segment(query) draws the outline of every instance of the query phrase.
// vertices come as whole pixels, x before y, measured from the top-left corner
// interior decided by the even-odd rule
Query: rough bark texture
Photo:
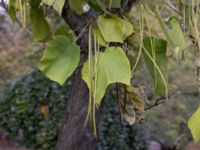
[[[90,128],[84,128],[88,105],[88,91],[86,85],[82,79],[81,78],[81,70],[80,68],[75,71],[72,77],[72,83],[70,93],[70,97],[67,105],[66,106],[65,113],[66,115],[64,123],[60,132],[60,133],[56,148],[58,150],[94,150],[96,145],[96,138],[93,137],[93,134]],[[63,10],[63,17],[72,30],[74,30],[76,35],[79,35],[82,31],[84,27],[84,22],[94,16],[94,12],[91,11],[87,13],[80,16],[76,14],[70,10],[67,1],[66,3]],[[81,38],[77,41],[81,48],[81,52],[84,53],[84,50],[87,50],[87,41],[88,37],[87,30],[85,30],[82,34]],[[83,62],[85,57],[83,53],[80,60]]]
[[[66,116],[61,130],[59,136],[56,148],[58,150],[95,150],[97,140],[93,135],[92,131],[88,128],[84,128],[85,121],[87,112],[88,102],[88,91],[85,83],[82,81],[80,68],[75,71],[72,77],[72,82],[70,94],[71,94],[65,111]],[[87,20],[92,18],[90,17],[94,17],[97,15],[94,11],[90,10],[90,11],[80,16],[71,11],[68,4],[66,0],[65,6],[64,6],[62,15],[65,20],[72,30],[74,30],[75,34],[78,35],[83,31],[84,24],[83,23]],[[80,45],[82,54],[81,58],[81,62],[84,62],[85,55],[84,51],[87,50],[88,33],[88,29],[86,29],[82,34],[81,38],[76,42]],[[135,0],[122,0],[122,9],[119,9],[120,13],[123,13],[120,11],[128,11],[131,7],[131,6],[134,1]],[[97,125],[100,122],[101,118],[99,114],[96,118]]]
[[[88,103],[87,102],[88,92],[87,88],[85,84],[81,79],[80,71],[78,70],[74,75],[72,80],[72,84],[70,93],[71,93],[70,99],[67,105],[66,110],[66,116],[65,123],[63,124],[57,146],[57,150],[94,150],[96,145],[96,139],[93,137],[92,132],[89,128],[84,128],[84,126],[87,110]]]

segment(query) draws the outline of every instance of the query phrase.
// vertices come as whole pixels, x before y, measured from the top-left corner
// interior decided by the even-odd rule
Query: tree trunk
[[[87,97],[88,99],[88,91],[86,85],[81,79],[81,75],[79,69],[73,76],[71,88],[69,101],[66,107],[66,117],[63,125],[61,130],[56,149],[59,150],[94,150],[96,145],[96,140],[93,136],[93,135],[92,131],[88,128],[84,128],[85,121],[87,112],[88,102]]]
[[[60,133],[56,147],[57,150],[94,150],[96,146],[96,139],[93,135],[93,131],[89,128],[88,127],[84,127],[86,119],[87,112],[88,106],[88,90],[86,85],[82,79],[81,78],[81,70],[80,68],[75,71],[72,77],[72,82],[71,86],[70,97],[67,105],[66,106],[65,111],[66,117]],[[72,30],[74,30],[76,35],[79,35],[81,32],[81,36],[77,42],[81,49],[81,64],[85,59],[87,55],[83,52],[87,50],[88,42],[88,29],[86,29],[83,33],[84,23],[89,19],[96,14],[94,13],[96,12],[90,11],[82,15],[78,15],[73,12],[69,7],[69,6],[66,0],[65,6],[64,6],[62,15],[65,20]]]
[[[86,85],[81,78],[81,70],[79,67],[76,71],[72,77],[72,82],[69,100],[65,110],[66,117],[59,135],[58,140],[56,147],[56,150],[95,150],[97,139],[93,135],[93,131],[89,128],[84,128],[85,121],[88,107],[88,91]],[[81,50],[81,63],[83,63],[86,57],[85,53],[87,49],[88,45],[88,28],[85,30],[83,30],[85,24],[82,24],[88,20],[97,16],[96,12],[91,10],[86,13],[82,15],[78,15],[73,12],[70,8],[67,0],[64,7],[62,15],[65,21],[75,33],[78,36],[81,32],[81,36],[77,42],[80,46]],[[122,0],[122,9],[117,9],[118,13],[121,13],[129,11],[132,5],[135,0]],[[101,120],[101,115],[99,112],[96,117],[96,123],[98,128],[98,124]]]

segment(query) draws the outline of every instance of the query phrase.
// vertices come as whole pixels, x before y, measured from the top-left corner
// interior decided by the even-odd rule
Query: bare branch
[[[150,105],[149,106],[145,108],[145,111],[149,110],[162,104],[166,102],[165,101],[166,97],[158,97],[160,98],[156,99],[154,104]]]
[[[164,3],[168,6],[174,11],[178,14],[181,15],[180,11],[174,6],[170,0],[164,0]]]

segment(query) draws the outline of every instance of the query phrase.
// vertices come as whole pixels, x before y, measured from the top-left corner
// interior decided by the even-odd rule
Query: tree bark
[[[86,85],[82,79],[81,78],[81,70],[79,67],[72,76],[72,81],[69,100],[67,106],[66,104],[65,113],[65,120],[59,135],[58,140],[56,147],[57,150],[95,150],[96,144],[96,139],[93,135],[93,131],[88,127],[84,127],[84,126],[86,119],[87,112],[88,106],[88,90]],[[84,51],[87,50],[88,42],[88,29],[87,29],[83,31],[84,25],[85,24],[82,24],[95,15],[94,11],[90,11],[82,15],[78,15],[73,12],[69,7],[67,0],[63,9],[63,13],[62,15],[66,22],[75,33],[77,36],[81,33],[82,34],[78,41],[77,42],[78,45],[80,45],[82,55],[81,56],[81,63],[84,62],[84,61],[86,57]]]
[[[56,149],[59,150],[95,150],[96,143],[96,139],[93,136],[93,135],[92,131],[88,128],[84,128],[85,121],[87,112],[88,102],[88,91],[86,85],[81,79],[80,69],[73,75],[71,89],[70,93],[71,93],[68,104],[67,103],[66,109],[66,113],[65,111],[66,117],[64,123],[62,127]]]

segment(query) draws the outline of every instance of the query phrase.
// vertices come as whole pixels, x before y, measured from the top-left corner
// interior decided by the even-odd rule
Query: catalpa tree
[[[159,99],[168,99],[169,94],[168,89],[168,63],[167,50],[172,51],[174,58],[179,62],[183,59],[184,52],[188,50],[188,43],[195,48],[197,52],[200,50],[200,24],[199,20],[200,14],[200,0],[160,0],[155,1],[145,0],[46,0],[10,0],[8,6],[2,1],[13,22],[21,22],[22,28],[25,31],[27,19],[29,20],[32,32],[33,39],[38,42],[44,43],[45,47],[44,52],[39,64],[39,69],[50,79],[62,85],[69,80],[71,81],[70,99],[66,107],[66,117],[59,135],[57,146],[57,150],[84,150],[95,149],[98,126],[101,116],[98,110],[109,86],[115,87],[120,115],[122,122],[127,121],[131,126],[135,123],[140,123],[144,121],[143,113],[148,109],[145,100],[141,98],[141,94],[136,87],[131,83],[138,78],[133,78],[135,72],[140,66],[140,62],[144,64],[151,78],[152,88],[155,95],[159,96]],[[190,119],[188,124],[193,136],[196,141],[200,140],[200,107]],[[46,17],[51,18],[49,10],[55,10],[66,22],[52,32]],[[197,71],[200,66],[200,60],[196,59]],[[91,138],[91,134],[94,134],[94,138]],[[156,32],[156,28],[161,29]],[[155,105],[160,104],[157,101]]]

